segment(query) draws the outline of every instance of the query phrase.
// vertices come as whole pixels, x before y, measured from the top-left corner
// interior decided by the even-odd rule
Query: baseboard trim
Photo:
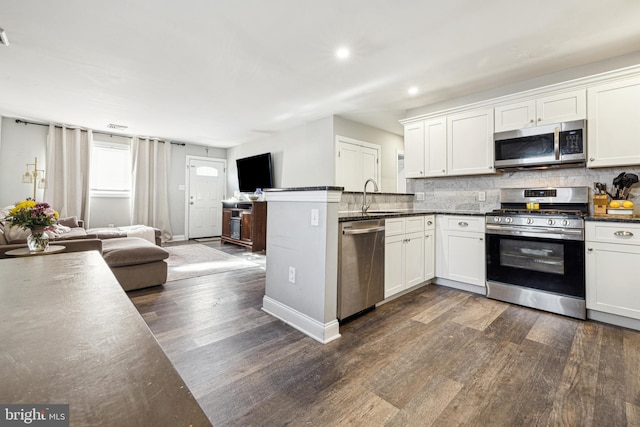
[[[443,278],[437,277],[434,282],[435,284],[454,288],[483,295],[486,295],[486,286],[481,286],[465,283]]]
[[[171,239],[168,241],[172,242],[183,241],[187,240],[185,235],[173,235]]]
[[[635,330],[640,331],[640,320],[618,315],[598,311],[587,309],[587,317],[588,319],[610,324],[631,329]]]
[[[337,319],[327,323],[320,322],[298,311],[267,296],[264,296],[262,310],[271,315],[281,320],[287,324],[319,342],[325,344],[340,338],[339,327]]]

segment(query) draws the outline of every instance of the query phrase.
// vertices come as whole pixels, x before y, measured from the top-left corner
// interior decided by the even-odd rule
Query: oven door
[[[486,234],[487,281],[541,290],[547,292],[585,299],[585,291],[584,241],[566,240],[492,234]]]

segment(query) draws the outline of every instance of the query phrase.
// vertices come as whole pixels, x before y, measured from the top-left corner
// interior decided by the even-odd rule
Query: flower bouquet
[[[48,203],[38,202],[28,197],[27,199],[20,202],[11,210],[5,220],[9,224],[31,231],[31,235],[27,239],[27,243],[30,250],[36,252],[44,251],[48,246],[48,236],[45,231],[52,230],[57,221],[59,215]]]

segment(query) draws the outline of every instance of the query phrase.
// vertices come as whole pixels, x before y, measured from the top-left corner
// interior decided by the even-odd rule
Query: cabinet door
[[[222,220],[222,236],[230,237],[230,223],[232,215],[232,211],[229,209],[223,209]]]
[[[424,177],[424,122],[417,122],[409,124],[404,127],[405,174],[405,178],[419,178]]]
[[[250,211],[243,211],[241,214],[241,240],[248,241],[252,241],[252,225],[253,227],[252,215]]]
[[[585,119],[587,115],[586,98],[585,90],[577,90],[569,92],[542,97],[536,100],[536,116],[537,114],[536,124],[539,125],[551,124],[566,121]]]
[[[405,288],[409,288],[424,282],[424,231],[405,235],[405,245],[404,250],[405,260]]]
[[[469,111],[447,117],[447,162],[449,175],[465,175],[494,173],[493,163],[494,159],[493,122],[493,109]]]
[[[536,104],[535,100],[530,100],[501,106],[494,108],[495,117],[494,121],[495,127],[494,132],[500,132],[531,127],[536,125]]]
[[[435,119],[424,121],[424,176],[430,177],[435,176],[442,176],[446,175],[447,159],[446,117],[437,118]]]
[[[401,291],[405,288],[404,273],[404,257],[403,253],[405,236],[403,234],[390,237],[385,236],[385,292],[384,296],[387,298]]]
[[[587,308],[617,315],[640,319],[640,277],[632,272],[630,267],[640,265],[640,246],[587,242],[586,247],[587,291]]]
[[[485,255],[484,234],[473,232],[466,232],[448,231],[444,242],[445,246],[445,255],[447,258],[447,277],[448,279],[479,286],[485,286]]]
[[[435,277],[435,236],[433,230],[429,230],[424,232],[424,280],[429,280]]]
[[[640,164],[640,100],[640,78],[633,78],[592,87],[588,89],[588,118],[587,122],[588,132],[587,144],[588,148],[588,167],[601,167],[635,165]]]

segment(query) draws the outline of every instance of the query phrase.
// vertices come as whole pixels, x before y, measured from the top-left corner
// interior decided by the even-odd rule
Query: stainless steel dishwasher
[[[384,299],[384,267],[385,225],[384,220],[365,220],[341,223],[339,239],[338,268],[338,319],[341,320],[373,306]]]

